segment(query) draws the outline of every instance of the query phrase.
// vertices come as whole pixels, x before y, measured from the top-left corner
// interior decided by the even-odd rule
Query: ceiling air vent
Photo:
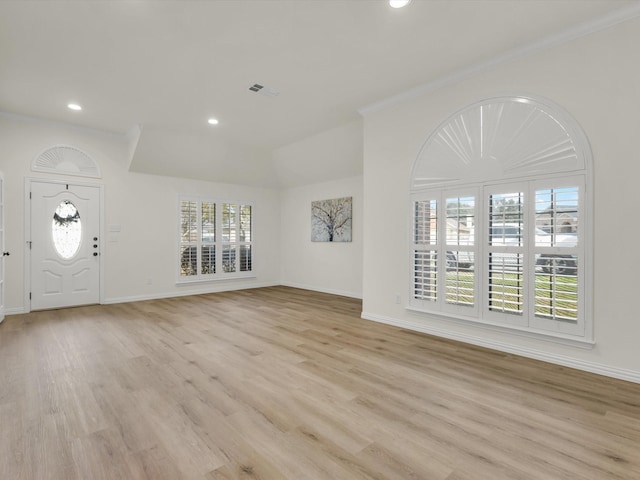
[[[264,96],[271,97],[275,97],[279,95],[279,92],[273,89],[260,84],[255,83],[249,87],[249,90]]]

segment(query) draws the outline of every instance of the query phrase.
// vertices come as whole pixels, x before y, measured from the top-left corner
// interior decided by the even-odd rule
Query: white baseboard
[[[161,299],[186,296],[207,294],[210,293],[217,293],[227,291],[242,290],[275,286],[280,284],[276,282],[269,282],[265,283],[257,283],[238,285],[212,285],[205,288],[189,289],[182,289],[178,292],[176,291],[143,295],[139,295],[123,297],[115,297],[102,300],[101,304],[108,304],[127,303],[141,301]]]
[[[329,289],[310,285],[302,284],[291,282],[280,282],[279,285],[307,290],[347,297],[359,299],[363,298],[361,293],[350,292],[341,290]]]
[[[447,330],[431,326],[366,312],[362,312],[361,318],[398,327],[479,346],[559,365],[602,375],[636,383],[640,383],[640,371],[619,368],[582,360],[563,355],[554,354],[527,347],[521,347],[476,336]]]
[[[256,283],[239,285],[232,285],[228,284],[222,285],[209,285],[205,287],[193,288],[181,287],[179,291],[165,292],[150,294],[145,294],[122,297],[116,297],[106,298],[101,301],[101,304],[113,304],[152,300],[203,294],[239,290],[277,286],[281,285],[308,290],[361,299],[361,295],[350,292],[315,288],[307,285],[289,283],[271,282]],[[5,309],[5,315],[15,315],[28,313],[27,310],[21,307]]]

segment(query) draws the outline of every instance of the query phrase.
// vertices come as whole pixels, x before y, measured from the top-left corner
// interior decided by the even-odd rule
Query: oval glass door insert
[[[67,260],[73,258],[78,252],[81,242],[82,233],[80,216],[76,207],[71,201],[63,200],[57,207],[53,216],[52,225],[52,236],[55,249],[59,256]]]

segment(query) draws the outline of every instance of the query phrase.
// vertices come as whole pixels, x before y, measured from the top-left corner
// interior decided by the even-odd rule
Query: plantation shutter
[[[433,302],[437,301],[438,273],[438,201],[434,199],[414,201],[413,262],[413,300]]]
[[[221,202],[196,198],[182,197],[179,201],[180,236],[179,245],[179,266],[178,281],[195,281],[219,278],[237,278],[246,277],[253,269],[253,206],[248,204]]]
[[[467,307],[474,307],[475,301],[475,196],[459,196],[451,197],[447,193],[445,226],[446,238],[446,249],[444,253],[446,257],[446,304],[451,306],[455,305]]]

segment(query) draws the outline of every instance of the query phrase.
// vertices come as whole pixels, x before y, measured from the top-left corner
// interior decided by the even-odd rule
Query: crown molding
[[[613,11],[595,20],[578,25],[557,34],[548,36],[539,40],[511,50],[506,53],[459,70],[453,73],[436,79],[417,87],[368,105],[358,110],[359,115],[365,116],[414,99],[418,97],[456,83],[502,64],[562,45],[599,31],[607,29],[616,25],[640,16],[640,0],[628,6]]]

